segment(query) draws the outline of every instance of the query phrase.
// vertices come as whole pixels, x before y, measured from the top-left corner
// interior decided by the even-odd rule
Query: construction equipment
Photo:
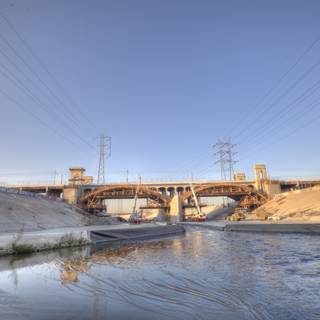
[[[191,222],[205,222],[207,220],[207,216],[203,213],[199,213],[201,214],[196,214],[191,216],[190,219]]]
[[[138,184],[136,190],[135,194],[134,203],[131,215],[129,219],[129,222],[135,224],[140,224],[142,220],[142,213],[137,211],[137,206],[138,196],[140,185],[141,184]]]
[[[193,187],[192,183],[190,183],[190,188],[192,192],[193,196],[197,211],[197,214],[194,214],[189,217],[189,221],[196,222],[203,222],[207,220],[207,216],[203,213],[201,211],[200,205],[197,197]]]

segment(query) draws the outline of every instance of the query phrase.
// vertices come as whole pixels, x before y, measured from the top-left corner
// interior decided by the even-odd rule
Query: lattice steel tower
[[[220,163],[221,178],[222,180],[226,180],[226,171],[225,166],[226,162],[225,155],[226,155],[225,148],[225,143],[224,141],[219,139],[218,142],[212,147],[217,147],[218,149],[218,151],[214,154],[219,156],[218,160],[214,163],[216,164]]]
[[[234,166],[238,161],[235,160],[234,157],[237,153],[233,151],[233,149],[236,145],[232,143],[230,138],[229,138],[226,143],[225,146],[226,146],[226,150],[227,160],[229,172],[229,177],[230,181],[233,180],[234,174]]]
[[[105,184],[105,159],[110,157],[111,155],[111,137],[103,135],[101,135],[100,138],[100,143],[99,147],[100,151],[99,164],[97,180],[97,184]]]
[[[224,139],[219,139],[217,143],[213,146],[218,148],[217,152],[214,154],[218,156],[218,160],[214,163],[216,164],[220,164],[221,178],[223,180],[227,180],[227,172],[229,173],[229,177],[228,177],[230,181],[233,180],[234,170],[234,165],[237,161],[234,158],[236,152],[233,151],[235,144],[232,143],[230,137],[229,139],[223,140]]]

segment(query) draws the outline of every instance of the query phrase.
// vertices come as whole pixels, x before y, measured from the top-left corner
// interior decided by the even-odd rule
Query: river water
[[[164,239],[128,245],[121,248],[99,247],[90,247],[35,254],[29,256],[0,258],[0,319],[40,319],[186,319],[320,319],[320,240],[319,236],[301,235],[294,235],[238,233],[190,229],[185,235]]]

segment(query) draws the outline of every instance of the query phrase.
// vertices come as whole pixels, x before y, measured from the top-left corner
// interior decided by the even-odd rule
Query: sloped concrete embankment
[[[85,215],[78,209],[60,200],[61,199],[54,200],[34,194],[23,192],[25,193],[18,193],[8,189],[0,188],[0,234],[5,233],[37,231],[48,229],[69,227],[82,226],[88,224],[88,217]]]
[[[248,214],[248,219],[268,219],[285,221],[290,222],[309,222],[320,223],[320,187],[315,187],[313,188],[303,189],[280,194],[276,195],[273,199],[257,209],[252,214]]]

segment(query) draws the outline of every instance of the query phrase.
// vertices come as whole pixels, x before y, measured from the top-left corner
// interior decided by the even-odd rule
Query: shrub
[[[12,242],[12,247],[11,247],[13,255],[14,254],[29,254],[35,251],[34,247],[32,245],[28,244],[17,244],[15,241],[13,244]]]

